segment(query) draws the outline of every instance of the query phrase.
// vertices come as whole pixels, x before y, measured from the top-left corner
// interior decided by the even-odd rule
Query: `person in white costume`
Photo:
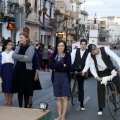
[[[89,54],[90,70],[93,75],[97,80],[98,99],[98,103],[99,109],[98,115],[102,115],[103,113],[103,109],[105,106],[105,85],[108,83],[106,82],[111,80],[115,83],[118,93],[120,93],[120,78],[116,71],[115,72],[115,68],[110,58],[110,57],[117,62],[117,63],[119,67],[118,71],[120,71],[120,58],[112,51],[108,48],[107,47],[103,47],[99,48],[94,44],[90,44],[88,47],[88,51],[92,54]]]

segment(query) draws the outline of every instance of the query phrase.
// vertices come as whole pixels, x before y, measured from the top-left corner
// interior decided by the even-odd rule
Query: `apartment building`
[[[67,37],[68,37],[67,40],[71,41],[69,43],[73,41],[75,41],[75,37],[76,33],[75,29],[76,25],[76,20],[78,20],[78,23],[81,24],[81,20],[80,22],[81,18],[81,4],[83,4],[83,0],[56,0],[56,8],[58,9],[64,14],[68,15],[69,20],[68,18],[68,20],[64,22],[66,27],[69,29],[69,28],[73,28],[74,29],[70,30],[68,34],[69,34]],[[62,38],[66,39],[67,38],[65,37],[64,36],[67,36],[66,35],[65,30],[63,35],[60,35],[64,37]],[[68,14],[65,12],[66,10],[68,13]],[[86,15],[85,16],[86,18]]]
[[[120,41],[120,17],[112,16],[106,16],[108,17],[97,18],[96,20],[96,24],[94,24],[94,18],[90,17],[88,18],[88,22],[89,30],[92,29],[96,29],[100,32],[99,33],[102,31],[103,31],[102,35],[104,39],[99,41],[109,42],[110,43]]]
[[[1,20],[0,25],[1,36],[5,37],[7,39],[9,37],[11,37],[13,40],[14,32],[13,30],[8,30],[7,27],[9,20],[8,22],[9,18],[11,23],[12,21],[14,24],[14,15],[10,14],[8,14],[8,6],[7,8],[8,2],[15,2],[19,3],[22,8],[23,6],[24,12],[26,11],[26,7],[25,4],[29,2],[31,4],[31,8],[30,6],[31,13],[28,16],[26,20],[26,27],[22,29],[17,29],[16,32],[16,44],[18,40],[19,42],[19,33],[23,31],[23,32],[27,32],[29,34],[30,38],[33,43],[40,42],[42,42],[44,44],[48,44],[50,39],[51,33],[51,29],[50,25],[51,27],[49,20],[46,16],[42,14],[40,17],[41,23],[44,23],[42,24],[40,24],[39,20],[39,16],[38,12],[41,8],[42,11],[43,5],[47,7],[47,11],[48,15],[52,16],[54,8],[54,0],[1,0],[0,3],[3,3],[1,4],[0,5],[3,6],[4,6],[2,11],[0,8],[0,12],[3,11],[5,17],[3,23]],[[45,24],[47,27],[47,29],[44,28],[43,24]],[[6,19],[6,23],[5,21]]]

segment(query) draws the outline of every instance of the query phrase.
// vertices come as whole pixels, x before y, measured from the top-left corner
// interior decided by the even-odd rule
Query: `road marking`
[[[84,105],[89,101],[91,97],[89,96],[87,96],[84,101]],[[79,105],[76,109],[76,111],[79,111],[80,110],[80,106]]]

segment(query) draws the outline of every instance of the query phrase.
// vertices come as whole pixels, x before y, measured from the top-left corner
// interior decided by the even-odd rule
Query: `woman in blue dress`
[[[3,83],[2,81],[2,91],[4,92],[5,96],[6,104],[4,105],[9,106],[11,106],[12,100],[13,93],[12,95],[11,91],[12,81],[13,70],[14,60],[12,59],[12,55],[14,51],[12,50],[13,44],[11,40],[6,40],[3,45],[3,49],[2,47],[3,52],[1,54],[1,60],[0,64],[1,62],[0,66],[1,70],[0,68],[0,75],[2,79]]]
[[[58,113],[59,117],[54,120],[65,120],[65,115],[67,110],[68,100],[67,96],[70,96],[70,75],[71,61],[71,57],[69,53],[67,53],[67,47],[65,42],[63,41],[58,41],[58,43],[56,45],[55,51],[52,56],[51,56],[49,65],[50,69],[52,69],[53,72],[52,73],[53,88],[54,92],[54,96],[56,96],[56,100],[57,104]]]

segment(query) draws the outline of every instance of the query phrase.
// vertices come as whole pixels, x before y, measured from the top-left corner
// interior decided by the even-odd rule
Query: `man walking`
[[[105,106],[105,85],[103,84],[101,84],[101,78],[107,76],[111,75],[111,73],[115,68],[110,58],[110,57],[114,59],[117,63],[120,68],[120,58],[112,51],[108,48],[106,47],[96,48],[98,47],[94,44],[90,44],[88,47],[88,51],[92,54],[89,55],[90,64],[90,68],[91,72],[93,75],[97,80],[97,86],[98,96],[98,100],[99,110],[98,115],[102,115],[103,113],[103,109]],[[116,87],[118,92],[120,93],[120,78],[116,73],[116,76],[114,77],[112,81],[115,83]],[[120,69],[118,69],[119,70],[120,72]]]
[[[71,54],[72,63],[72,67],[74,71],[78,71],[82,73],[82,74],[77,75],[78,85],[79,94],[79,98],[81,110],[85,110],[84,103],[84,76],[86,71],[88,70],[89,66],[89,59],[87,58],[88,54],[88,50],[86,49],[87,45],[87,40],[84,39],[80,41],[80,48],[74,49]]]

